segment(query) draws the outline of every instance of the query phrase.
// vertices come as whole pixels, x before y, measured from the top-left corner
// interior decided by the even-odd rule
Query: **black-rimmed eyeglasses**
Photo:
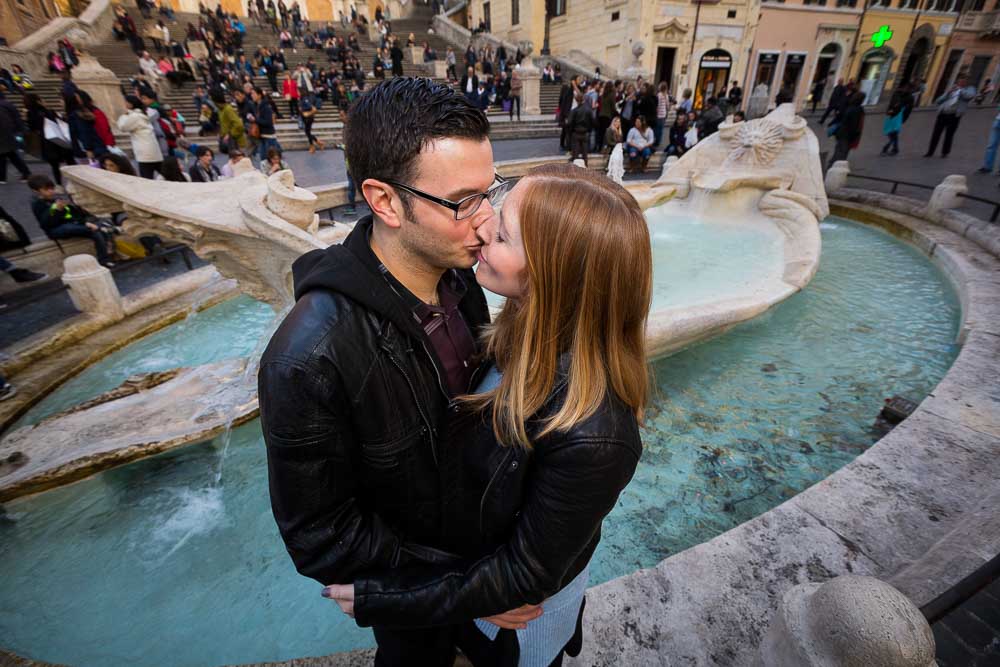
[[[456,202],[427,193],[402,183],[389,180],[385,182],[412,194],[450,209],[454,212],[456,220],[461,220],[472,216],[478,211],[483,201],[488,200],[493,207],[498,207],[516,182],[505,178],[495,173],[494,185],[486,192],[472,194],[462,198]]]

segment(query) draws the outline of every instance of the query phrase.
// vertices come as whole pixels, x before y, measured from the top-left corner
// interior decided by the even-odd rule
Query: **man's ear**
[[[361,186],[362,193],[374,215],[388,226],[394,228],[399,228],[403,223],[402,203],[392,186],[375,179],[366,179]]]

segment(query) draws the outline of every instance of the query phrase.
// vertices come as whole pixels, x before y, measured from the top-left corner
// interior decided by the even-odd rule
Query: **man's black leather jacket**
[[[370,218],[361,221],[342,245],[305,254],[293,266],[297,302],[273,336],[261,360],[258,380],[262,429],[266,440],[271,504],[276,523],[299,573],[325,584],[353,582],[362,572],[386,570],[410,561],[439,562],[448,556],[435,550],[443,534],[441,449],[443,426],[450,402],[444,382],[445,373],[422,329],[380,272],[368,241],[372,223]],[[490,320],[486,301],[470,270],[449,272],[443,279],[466,283],[460,309],[474,336]]]

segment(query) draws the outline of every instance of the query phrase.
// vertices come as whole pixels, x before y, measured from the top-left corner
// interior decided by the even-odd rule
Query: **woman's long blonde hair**
[[[649,379],[645,356],[645,326],[651,298],[652,262],[649,234],[642,211],[633,197],[621,186],[599,174],[568,164],[539,166],[527,172],[528,185],[521,201],[519,220],[527,262],[524,276],[525,294],[520,300],[509,299],[485,335],[485,348],[503,374],[498,388],[467,399],[482,409],[491,404],[493,428],[500,442],[531,447],[525,423],[545,405],[556,383],[561,354],[570,353],[566,399],[535,437],[566,430],[594,414],[610,390],[641,418],[647,399]]]

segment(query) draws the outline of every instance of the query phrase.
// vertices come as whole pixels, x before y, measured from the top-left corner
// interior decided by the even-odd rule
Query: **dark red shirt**
[[[471,331],[459,308],[459,304],[464,296],[467,288],[453,270],[447,271],[438,283],[439,306],[432,306],[423,302],[398,281],[371,250],[371,257],[379,271],[413,314],[415,320],[424,330],[445,373],[445,377],[441,378],[445,388],[454,396],[470,392],[469,385],[475,370],[474,358],[476,354],[476,345]]]

